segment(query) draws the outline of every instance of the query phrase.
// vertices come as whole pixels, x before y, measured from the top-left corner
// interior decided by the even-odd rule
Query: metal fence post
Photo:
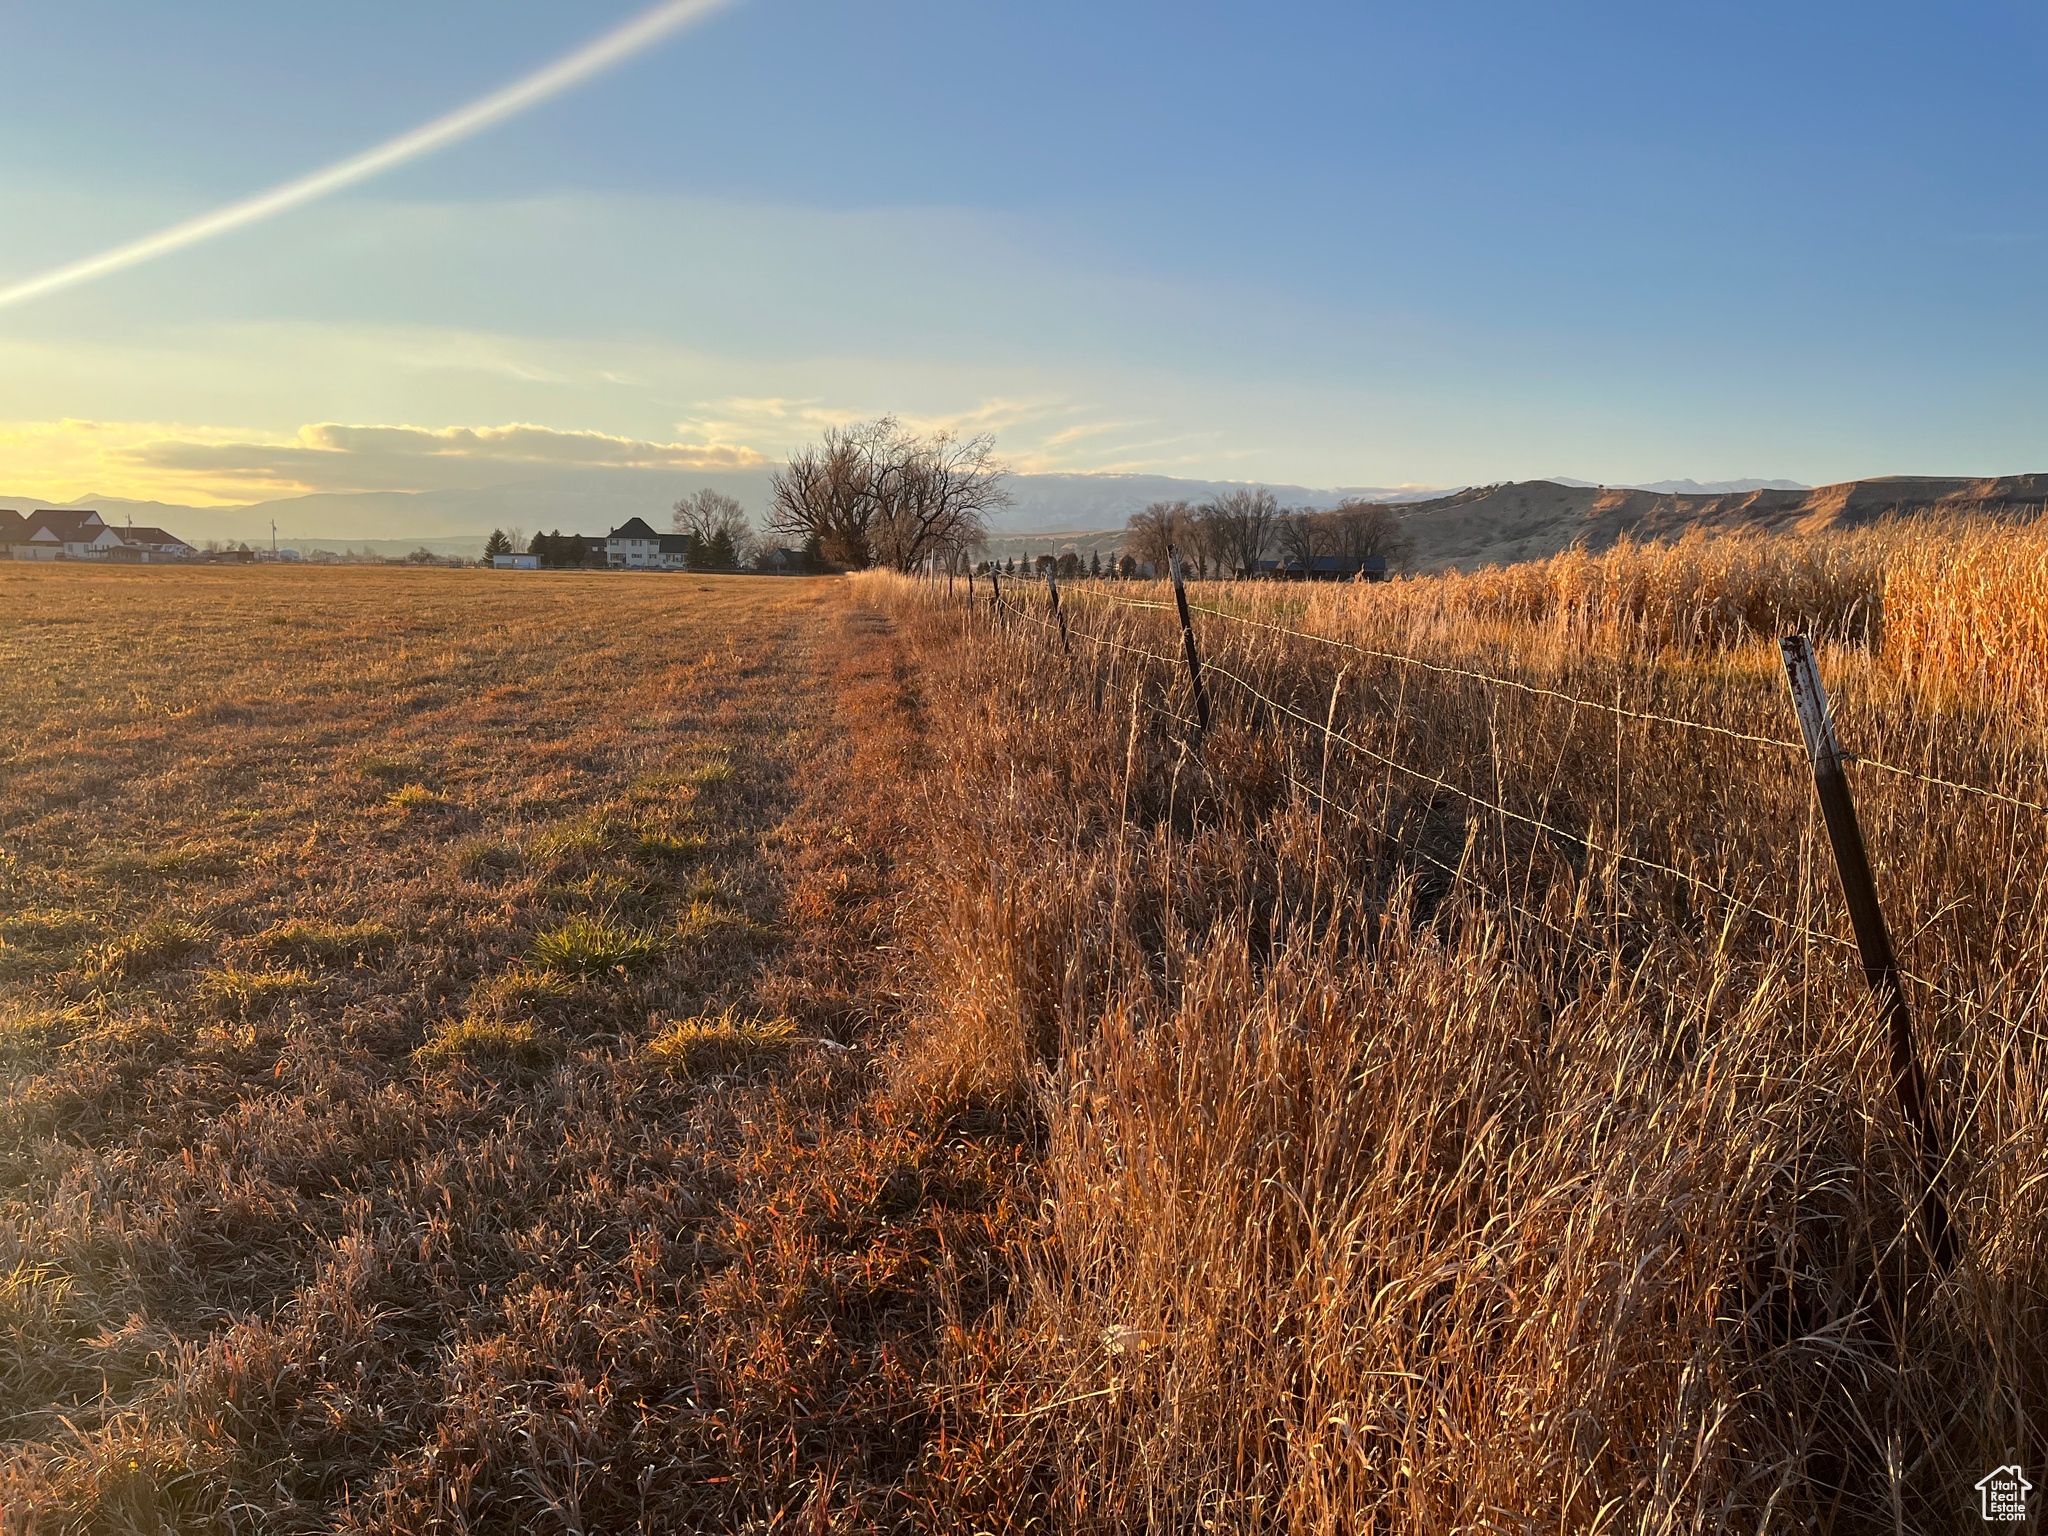
[[[1071,655],[1067,624],[1062,610],[1053,568],[1048,566],[1046,572],[1046,580],[1048,588],[1051,613],[1057,622],[1062,652]]]
[[[1202,677],[1199,657],[1184,589],[1181,559],[1175,546],[1168,545],[1169,568],[1183,636],[1185,656],[1195,697],[1199,734],[1205,734],[1209,724],[1209,705]]]
[[[1920,1213],[1938,1266],[1947,1272],[1957,1260],[1957,1241],[1940,1188],[1941,1159],[1925,1082],[1915,1048],[1898,962],[1883,914],[1844,767],[1844,755],[1838,742],[1811,644],[1804,634],[1782,637],[1781,648],[1792,697],[1813,770],[1815,786],[1845,896],[1864,974],[1889,1035],[1893,1085],[1900,1105],[1917,1140],[1923,1187]]]

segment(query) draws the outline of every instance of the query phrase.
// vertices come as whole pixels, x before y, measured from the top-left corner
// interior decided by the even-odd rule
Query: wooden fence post
[[[1169,568],[1183,636],[1185,656],[1195,697],[1199,734],[1205,734],[1209,724],[1209,706],[1201,673],[1200,662],[1184,588],[1181,559],[1175,546],[1168,545]]]
[[[1879,899],[1814,653],[1806,635],[1783,636],[1781,649],[1792,697],[1813,770],[1815,786],[1846,899],[1864,974],[1889,1033],[1893,1085],[1900,1105],[1917,1140],[1922,1179],[1921,1217],[1938,1267],[1946,1273],[1957,1261],[1957,1241],[1940,1189],[1941,1158],[1924,1079],[1917,1056],[1898,963]]]
[[[1057,622],[1061,647],[1064,654],[1071,654],[1067,625],[1061,606],[1053,568],[1048,565],[1046,575],[1051,613]]]
[[[999,621],[1001,604],[999,580],[995,563],[991,560],[989,567],[989,578],[991,589],[991,612],[993,620]]]

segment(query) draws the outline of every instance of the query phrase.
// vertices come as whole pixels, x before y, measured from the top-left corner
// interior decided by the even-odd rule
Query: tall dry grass
[[[1856,784],[1879,881],[1915,990],[1968,1256],[1951,1276],[1933,1269],[1917,1225],[1914,1165],[1798,753],[1642,720],[1652,713],[1795,740],[1771,627],[1832,631],[1822,659],[1851,750],[2038,801],[2048,743],[2039,727],[1986,708],[1933,707],[1928,654],[1872,652],[1859,614],[1890,568],[1877,538],[1805,556],[1792,546],[1630,551],[1527,571],[1363,589],[1198,588],[1216,721],[1197,746],[1170,614],[1112,603],[1142,589],[1067,589],[1076,654],[1060,655],[1034,588],[1001,624],[938,588],[873,576],[859,590],[919,640],[933,744],[907,933],[920,982],[898,1092],[1036,1123],[1045,1197],[1004,1306],[960,1312],[944,1363],[945,1432],[924,1466],[933,1508],[968,1529],[1368,1531],[1964,1530],[1978,1524],[1972,1483],[2002,1462],[2040,1463],[2048,1379],[2048,1056],[2040,1030],[2048,819],[2010,804],[1874,771]],[[2022,603],[2039,540],[1969,545],[1987,605]],[[1633,715],[1379,659],[1328,640],[1491,670]],[[1500,594],[1599,590],[1575,607]],[[1228,621],[1224,611],[1325,639]]]
[[[2048,543],[2039,526],[1979,525],[1960,530],[1899,536],[1885,582],[1885,653],[1891,666],[1916,678],[1929,693],[1966,707],[2008,707],[2026,710],[2038,719],[2048,712]]]

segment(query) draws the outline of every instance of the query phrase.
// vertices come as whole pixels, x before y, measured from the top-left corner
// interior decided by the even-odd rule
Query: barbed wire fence
[[[1157,710],[1197,754],[1211,726],[1210,685],[1219,683],[1258,722],[1299,732],[1324,752],[1324,784],[1310,785],[1288,770],[1286,784],[1317,810],[1363,827],[1386,814],[1328,792],[1330,753],[1407,782],[1432,801],[1442,796],[1549,845],[1580,849],[1583,866],[1632,871],[1680,890],[1726,922],[1751,918],[1778,938],[1860,961],[1877,1015],[1890,1032],[1893,1088],[1916,1145],[1922,1185],[1921,1216],[1935,1262],[1946,1271],[1958,1261],[1961,1240],[1941,1190],[1961,1137],[1942,1133],[1914,1045],[1907,982],[1924,997],[2018,1033],[2041,1006],[2041,982],[2017,990],[2010,970],[1998,975],[1987,996],[1976,986],[1959,991],[1899,963],[1884,920],[1848,785],[1848,772],[1918,785],[2013,814],[2048,815],[2048,804],[2029,796],[1842,750],[1810,644],[1803,635],[1784,638],[1784,659],[1802,740],[1608,700],[1481,667],[1364,644],[1191,599],[1176,551],[1168,563],[1169,601],[1122,593],[1099,581],[1061,585],[1053,569],[1045,569],[1043,612],[1033,610],[1028,585],[985,571],[988,623],[1035,627],[1060,655],[1143,667],[1181,683],[1160,686]],[[1256,679],[1248,635],[1328,649],[1345,660],[1509,693],[1613,720],[1617,729],[1616,797],[1621,795],[1620,729],[1628,724],[1793,757],[1812,771],[1854,937],[1785,915],[1763,899],[1769,872],[1740,888],[1628,847],[1620,807],[1607,834],[1559,824],[1543,806],[1533,811],[1510,804],[1498,772],[1493,793],[1458,782],[1446,766],[1433,769],[1403,759],[1391,732],[1384,748],[1337,724],[1341,670],[1323,719]],[[1610,952],[1584,932],[1529,904],[1529,881],[1518,898],[1511,864],[1485,893],[1502,908],[1598,960]],[[1483,880],[1476,859],[1448,863],[1417,840],[1402,849],[1460,886]],[[1179,647],[1144,644],[1143,625],[1178,629]],[[1222,644],[1204,644],[1195,617],[1220,630]],[[980,611],[971,574],[966,610]],[[1173,706],[1175,693],[1189,700],[1192,714]],[[1102,704],[1103,684],[1098,672],[1094,702]]]

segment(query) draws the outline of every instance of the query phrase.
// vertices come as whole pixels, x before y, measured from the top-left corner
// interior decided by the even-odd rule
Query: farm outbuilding
[[[1353,558],[1335,556],[1316,556],[1305,565],[1298,559],[1260,560],[1258,574],[1261,579],[1331,581],[1383,581],[1388,579],[1388,563],[1384,556]]]

